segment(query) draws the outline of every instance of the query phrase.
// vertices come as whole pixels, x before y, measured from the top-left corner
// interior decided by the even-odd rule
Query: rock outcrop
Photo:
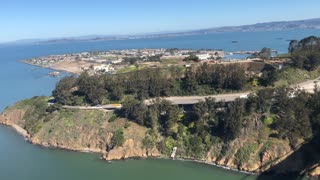
[[[88,152],[101,153],[104,160],[116,160],[140,157],[157,157],[161,155],[157,148],[147,149],[143,148],[142,141],[145,135],[147,129],[134,123],[130,122],[130,126],[126,128],[123,127],[127,121],[123,119],[120,119],[114,122],[108,122],[108,116],[104,119],[102,119],[98,126],[91,122],[87,123],[79,122],[84,120],[80,119],[68,120],[67,124],[63,118],[55,122],[50,122],[42,124],[41,129],[35,134],[31,135],[23,128],[25,121],[23,117],[27,109],[19,109],[12,106],[0,115],[0,124],[13,127],[19,134],[24,136],[28,142],[45,147],[62,149],[74,151]],[[107,152],[107,147],[113,135],[113,131],[118,128],[123,128],[126,141],[121,147],[117,147]],[[82,115],[80,111],[73,115],[79,118]],[[88,111],[84,113],[87,117],[88,116]],[[99,116],[103,115],[99,111]],[[72,123],[74,125],[67,125]],[[57,117],[51,117],[54,119]]]
[[[34,134],[30,134],[25,128],[25,121],[24,116],[26,109],[11,107],[0,115],[0,124],[11,126],[19,133],[25,137],[30,143],[52,148],[58,148],[76,151],[100,153],[105,160],[117,160],[131,158],[160,157],[162,156],[159,150],[155,147],[147,149],[144,147],[142,142],[146,135],[147,128],[138,125],[121,118],[112,122],[108,121],[110,117],[108,113],[99,111],[78,111],[58,112],[52,115],[50,121],[43,121],[40,128]],[[249,172],[259,173],[267,170],[281,162],[294,151],[290,148],[288,141],[282,140],[272,141],[271,145],[264,142],[254,148],[246,162],[239,164],[236,160],[236,153],[246,144],[253,143],[251,139],[247,139],[242,137],[242,139],[237,139],[229,143],[226,151],[222,153],[223,141],[218,144],[214,144],[204,158],[199,161]],[[119,128],[123,129],[125,142],[122,146],[111,149],[106,148],[110,145],[114,130]],[[320,176],[320,167],[318,166],[309,173],[313,176]],[[188,158],[182,150],[177,156],[181,158]],[[65,116],[71,117],[69,120]]]
[[[315,176],[313,177],[317,176],[320,177],[320,165],[319,165],[313,169],[309,174],[311,175],[309,176]]]
[[[158,157],[161,155],[159,151],[156,148],[150,149],[147,154],[147,150],[144,148],[142,148],[142,146],[141,142],[134,141],[133,139],[127,139],[124,144],[120,147],[113,149],[109,152],[103,158],[106,160],[117,160],[130,158],[134,158],[153,157]]]

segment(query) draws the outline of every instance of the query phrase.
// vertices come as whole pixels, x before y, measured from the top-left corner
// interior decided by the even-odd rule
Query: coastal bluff
[[[30,100],[21,101],[12,106],[6,108],[0,116],[0,124],[7,126],[11,126],[29,142],[36,145],[51,148],[55,148],[73,151],[88,152],[97,153],[101,154],[102,158],[108,160],[118,160],[127,158],[144,157],[156,157],[160,156],[159,150],[155,149],[147,151],[142,145],[142,140],[144,137],[147,129],[134,123],[129,122],[129,126],[124,119],[120,119],[114,122],[108,122],[111,115],[107,112],[96,110],[89,111],[69,110],[54,113],[49,116],[47,115],[39,119],[34,119],[30,118],[29,113],[35,109],[31,102],[39,101],[46,102],[47,98],[45,97],[38,97]],[[124,132],[125,141],[123,145],[112,149],[107,152],[106,149],[110,142],[114,132],[114,129],[123,128]],[[31,113],[35,118],[39,118],[36,113]],[[130,127],[124,128],[124,126],[125,124]],[[36,123],[31,121],[33,120],[39,121]]]
[[[35,98],[25,100],[18,102],[12,106],[6,108],[0,116],[0,124],[10,126],[15,129],[18,133],[24,136],[28,142],[45,147],[85,152],[92,152],[101,154],[101,158],[105,160],[117,160],[131,158],[137,158],[156,157],[167,158],[170,157],[161,152],[161,147],[157,144],[148,148],[144,145],[144,141],[148,128],[139,125],[122,118],[115,118],[114,112],[107,112],[99,110],[76,110],[64,109],[48,113],[44,113],[39,106],[47,106],[47,97],[33,97]],[[254,173],[259,173],[266,172],[280,164],[297,151],[300,149],[291,149],[288,141],[271,139],[267,142],[252,144],[259,140],[259,136],[253,132],[245,132],[252,135],[238,138],[226,144],[222,142],[218,142],[212,145],[209,150],[203,157],[196,159],[188,156],[183,147],[178,147],[177,154],[177,158],[188,159],[194,160],[210,164],[217,165],[243,171]],[[121,146],[110,148],[114,134],[117,129],[123,129],[124,142]],[[241,157],[247,160],[239,166],[238,159],[239,153],[236,153],[245,146],[247,151],[251,151],[249,157]],[[289,167],[293,170],[298,169],[303,165],[304,159],[297,157],[294,164]],[[315,176],[319,176],[319,167],[315,167],[310,175]],[[163,137],[160,134],[157,140],[160,141]],[[229,147],[227,151],[223,152],[225,146]],[[301,142],[302,147],[305,142]]]

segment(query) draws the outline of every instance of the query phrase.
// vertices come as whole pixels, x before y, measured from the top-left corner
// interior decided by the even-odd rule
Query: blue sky
[[[320,0],[222,0],[218,1],[212,0],[85,0],[0,0],[0,42],[10,41],[19,39],[40,38],[65,37],[71,36],[94,35],[138,34],[140,33],[187,30],[232,25],[241,25],[262,22],[285,20],[295,20],[320,17],[319,9],[320,5]]]

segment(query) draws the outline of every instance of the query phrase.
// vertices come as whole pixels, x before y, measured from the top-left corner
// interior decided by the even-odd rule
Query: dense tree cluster
[[[297,51],[314,51],[312,50],[319,51],[320,49],[320,39],[319,37],[311,36],[306,38],[305,38],[299,41],[295,40],[291,40],[288,47],[289,53],[293,53]]]
[[[69,76],[60,80],[52,94],[55,98],[56,101],[62,104],[74,104],[75,100],[75,95],[73,90],[72,92],[72,88],[73,88],[76,86],[77,82],[77,78],[70,76]]]
[[[173,146],[176,146],[178,142],[182,146],[183,146],[187,154],[193,157],[201,157],[205,151],[211,146],[211,137],[209,132],[211,127],[214,123],[214,119],[208,117],[215,114],[215,110],[210,107],[215,105],[214,99],[209,99],[205,102],[194,107],[196,113],[192,112],[185,114],[182,109],[177,106],[178,105],[173,105],[168,101],[160,99],[155,99],[152,105],[148,107],[146,106],[131,106],[127,104],[123,104],[123,108],[118,112],[118,115],[126,117],[130,120],[134,121],[150,128],[151,128],[153,132],[159,132],[163,136],[167,138],[162,142],[160,149],[162,149],[163,153],[167,154],[171,152]],[[132,117],[128,116],[128,114],[140,114],[138,113],[144,114],[142,121]],[[144,143],[148,145],[154,143],[150,138],[144,139]],[[202,113],[210,108],[213,114],[207,115],[205,112],[204,116]],[[206,110],[202,110],[202,106],[207,106]]]
[[[77,90],[78,95],[82,95],[85,97],[85,101],[91,104],[101,104],[103,100],[103,98],[106,94],[106,90],[104,88],[104,83],[103,79],[98,76],[90,76],[86,73],[82,73],[78,79],[77,84],[78,89]]]
[[[217,102],[213,99],[209,98],[192,106],[191,110],[186,111],[181,107],[172,104],[168,101],[157,98],[166,96],[183,95],[201,95],[236,90],[243,90],[249,80],[243,67],[239,64],[211,65],[205,63],[198,66],[193,66],[184,70],[177,67],[166,69],[149,69],[118,75],[89,76],[86,72],[77,77],[65,77],[57,85],[53,95],[58,104],[69,105],[89,104],[93,105],[121,101],[122,109],[116,112],[118,116],[124,117],[141,125],[150,128],[142,145],[148,149],[157,146],[165,154],[169,154],[175,145],[189,157],[200,158],[209,150],[213,143],[220,142],[227,143],[239,137],[248,135],[250,131],[258,132],[261,138],[270,137],[282,139],[287,139],[292,147],[296,147],[300,140],[305,140],[319,133],[320,125],[320,92],[318,91],[314,94],[309,94],[303,91],[295,91],[289,88],[264,88],[250,95],[248,99],[237,99],[232,102]],[[291,42],[289,48],[294,66],[308,70],[312,70],[320,64],[320,59],[318,46],[319,42],[314,36],[298,42]],[[262,86],[271,86],[277,79],[277,70],[271,69],[262,72],[262,76],[257,81]],[[242,164],[249,158],[248,154],[255,149],[254,145],[249,145],[236,152],[236,164]],[[120,145],[123,136],[119,129],[114,136],[114,146]],[[265,48],[259,55],[269,58],[270,49]],[[149,107],[143,101],[148,98],[155,98]],[[225,153],[227,145],[221,148],[221,154]],[[158,132],[163,138],[159,143]]]
[[[140,71],[119,75],[90,76],[85,72],[77,78],[73,77],[68,77],[64,78],[57,84],[56,88],[53,92],[53,95],[58,103],[66,105],[77,105],[85,103],[95,105],[103,103],[107,101],[117,101],[122,100],[125,95],[130,95],[139,100],[155,97],[159,97],[177,95],[206,94],[212,94],[218,92],[230,90],[242,90],[247,82],[247,80],[244,69],[239,64],[221,65],[212,65],[204,64],[200,66],[189,68],[184,72],[182,68],[174,67],[167,69],[144,69]]]
[[[114,133],[111,139],[111,147],[110,147],[111,149],[116,147],[121,146],[123,145],[125,141],[122,129],[117,129]]]
[[[132,65],[136,64],[140,62],[160,62],[162,55],[156,55],[152,56],[143,57],[127,57],[123,58],[123,63]]]
[[[278,80],[278,73],[281,73],[277,70],[275,69],[271,69],[269,70],[264,70],[258,80],[259,84],[259,85],[264,86],[273,86],[276,81]]]
[[[26,119],[25,124],[25,125],[23,128],[27,130],[29,134],[33,135],[37,133],[41,128],[41,124],[38,122],[42,119],[47,115],[46,111],[47,105],[46,101],[43,101],[43,97],[34,96],[30,101],[31,101],[34,103],[32,104],[34,108],[30,108],[26,111],[24,115],[24,119]],[[28,101],[27,99],[26,101]]]
[[[249,58],[260,58],[264,60],[267,60],[271,58],[271,54],[272,52],[270,48],[268,48],[264,47],[260,52],[252,54]]]
[[[301,68],[305,69],[309,71],[313,70],[320,65],[320,38],[314,36],[310,36],[298,42],[297,40],[292,40],[289,45],[288,49],[291,55],[292,60],[295,67]]]
[[[247,81],[244,68],[238,64],[220,65],[216,65],[212,66],[205,63],[199,67],[195,68],[188,69],[185,74],[183,85],[186,90],[192,93],[198,92],[202,90],[206,87],[218,91],[225,89],[234,90],[241,90],[244,86]]]
[[[123,60],[124,63],[133,65],[143,60],[142,58],[138,57],[125,57]]]
[[[160,132],[166,138],[161,145],[164,152],[171,148],[172,144],[179,147],[184,150],[186,154],[192,157],[202,157],[209,149],[216,139],[220,139],[221,141],[228,142],[245,135],[248,131],[252,130],[256,132],[262,131],[263,128],[270,128],[274,130],[272,134],[266,135],[281,139],[287,139],[293,147],[297,146],[299,139],[307,139],[313,136],[319,130],[320,122],[320,113],[319,109],[320,99],[320,92],[313,95],[308,94],[303,91],[294,92],[290,89],[286,88],[276,88],[278,89],[267,88],[259,91],[255,94],[250,95],[249,99],[238,99],[233,102],[217,102],[213,99],[209,98],[194,105],[191,111],[184,112],[183,109],[171,104],[167,100],[156,99],[151,106],[147,107],[137,101],[134,106],[130,104],[133,102],[127,102],[123,104],[123,109],[118,114],[149,128],[156,132]],[[239,152],[239,158],[244,159],[248,157],[242,157],[243,153]],[[132,114],[140,116],[129,116]],[[249,151],[244,148],[244,152]]]
[[[199,57],[193,54],[192,54],[188,56],[183,59],[183,61],[190,61],[199,62],[200,61]]]

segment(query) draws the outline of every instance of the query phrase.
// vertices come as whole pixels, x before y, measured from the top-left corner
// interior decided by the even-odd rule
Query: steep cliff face
[[[24,110],[16,109],[11,111],[11,109],[6,111],[0,116],[0,122],[1,122],[6,125],[16,124],[17,125],[23,126],[24,123],[23,118],[25,112]]]
[[[320,166],[318,166],[314,168],[310,173],[311,176],[318,176],[319,178],[320,174]]]
[[[159,151],[155,148],[149,149],[144,148],[143,145],[142,141],[144,138],[146,134],[147,129],[134,123],[130,122],[130,126],[124,130],[124,137],[125,141],[123,145],[119,147],[117,147],[108,152],[107,153],[107,154],[103,156],[104,159],[109,160],[115,160],[124,159],[132,157],[157,157],[161,155]],[[120,119],[116,121],[121,124],[125,124],[126,120],[122,119]]]
[[[212,146],[210,150],[206,155],[206,162],[241,170],[243,171],[259,173],[267,170],[271,167],[275,165],[280,162],[293,152],[289,145],[289,143],[285,141],[269,141],[258,143],[254,141],[250,138],[239,138],[227,144],[216,144]]]
[[[70,150],[101,153],[103,159],[108,160],[116,160],[128,158],[143,157],[167,157],[162,155],[156,146],[146,149],[143,144],[148,129],[132,122],[129,122],[125,119],[115,119],[112,112],[98,111],[92,110],[88,111],[72,110],[61,110],[43,115],[40,119],[36,120],[32,119],[32,125],[37,128],[30,128],[30,123],[29,114],[35,110],[33,106],[25,102],[20,102],[15,105],[8,108],[0,115],[0,124],[8,125],[13,127],[29,141],[34,144],[50,147],[66,149]],[[214,143],[208,152],[203,156],[202,161],[245,171],[258,173],[266,171],[279,164],[294,152],[289,145],[288,141],[270,138],[262,140],[258,133],[253,131],[246,135],[227,143],[223,142],[218,142]],[[119,128],[123,130],[124,142],[121,146],[112,148],[111,150],[107,148],[110,144],[115,131]],[[189,158],[182,148],[177,150],[177,157],[185,158]],[[315,165],[310,175],[319,175],[319,166]],[[298,156],[295,161],[299,162],[302,157]],[[160,135],[159,139],[163,139]]]
[[[0,116],[0,124],[13,127],[18,133],[22,135],[26,138],[30,138],[30,136],[28,132],[24,129],[22,128],[24,123],[23,118],[25,111],[25,110],[15,107],[10,107],[12,108],[7,108],[5,112],[3,112]]]
[[[146,151],[142,144],[147,128],[138,125],[123,119],[119,119],[109,122],[109,120],[113,118],[113,113],[109,112],[94,110],[89,111],[69,110],[60,110],[56,112],[47,114],[35,121],[27,116],[26,115],[35,110],[34,106],[30,105],[30,102],[24,102],[22,101],[6,109],[0,116],[0,124],[11,126],[17,130],[21,134],[31,143],[47,147],[60,148],[69,150],[101,153],[104,159],[112,160],[115,159],[121,159],[135,157],[159,156],[160,154],[156,148]],[[123,129],[125,141],[121,147],[116,147],[108,151],[106,146],[110,146],[111,139],[115,130],[120,128]],[[31,128],[27,125],[31,121],[35,128]],[[40,98],[35,101],[44,101],[46,98]]]

